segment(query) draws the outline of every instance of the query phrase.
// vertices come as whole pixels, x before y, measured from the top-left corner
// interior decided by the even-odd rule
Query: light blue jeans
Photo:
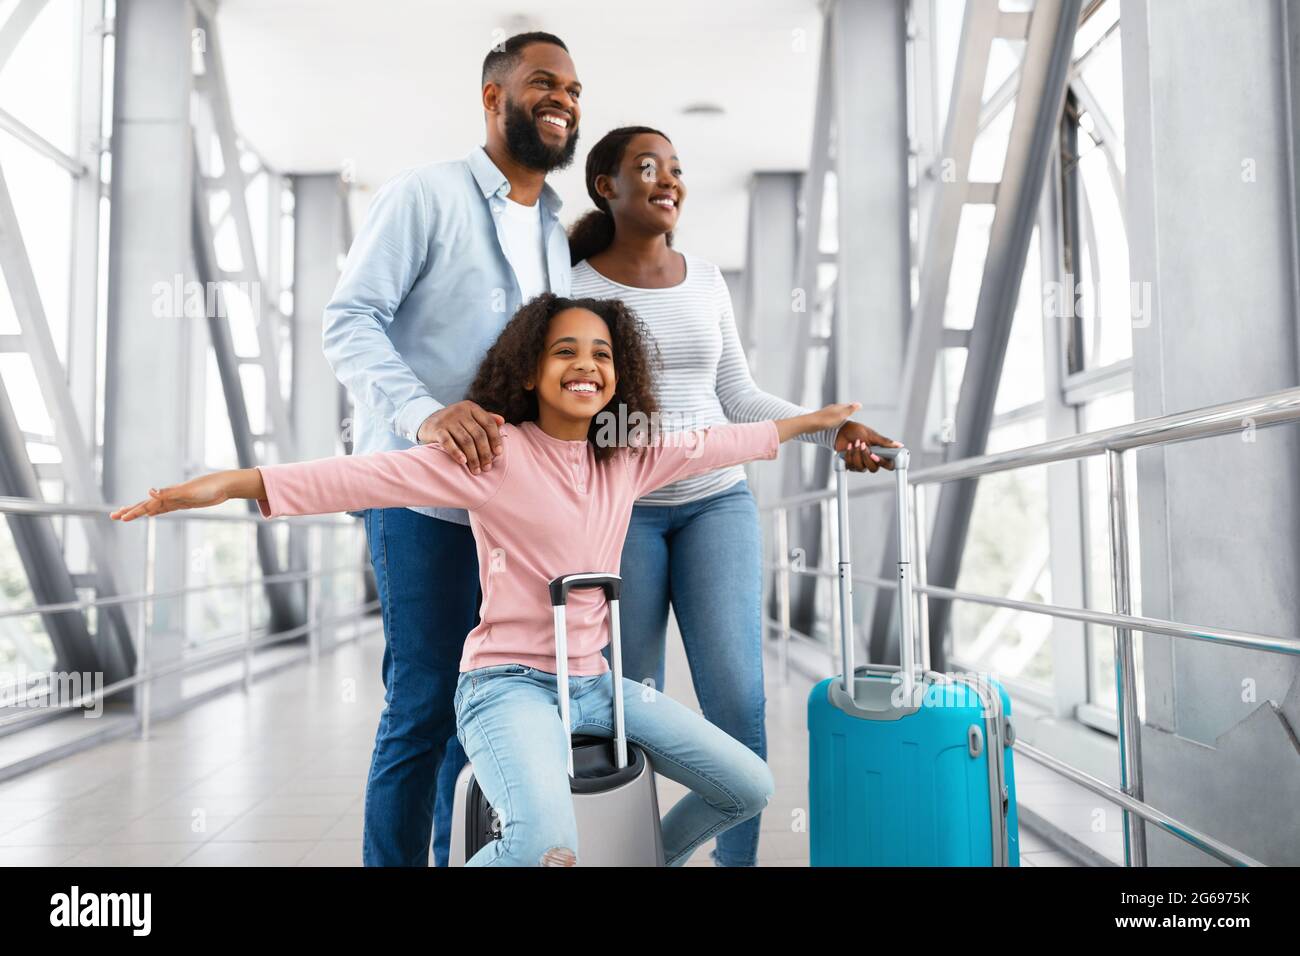
[[[705,717],[765,760],[767,756],[762,636],[762,537],[757,504],[745,480],[701,500],[675,506],[635,505],[621,559],[621,607],[623,674],[627,678],[665,691],[665,651],[668,614],[670,603],[680,630],[696,696]],[[720,835],[712,858],[722,866],[755,866],[761,822],[756,816]]]
[[[490,842],[466,862],[471,866],[510,865],[535,866],[556,856],[549,851],[569,849],[582,864],[567,768],[567,748],[559,713],[556,675],[520,664],[503,664],[461,673],[455,694],[457,734],[487,800],[501,817],[501,838]],[[670,866],[685,864],[695,849],[721,832],[758,814],[774,794],[774,779],[765,761],[700,715],[654,689],[623,678],[626,738],[644,750],[654,771],[690,789],[661,820],[666,863]],[[613,738],[612,673],[569,677],[571,731],[595,736]]]

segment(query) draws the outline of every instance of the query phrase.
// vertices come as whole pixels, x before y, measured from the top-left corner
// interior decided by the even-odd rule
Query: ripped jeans
[[[566,744],[558,709],[556,675],[520,664],[503,664],[461,673],[455,694],[457,734],[487,800],[502,818],[501,836],[478,851],[466,865],[582,865],[567,769]],[[725,830],[760,813],[774,793],[774,779],[765,761],[694,711],[650,687],[624,678],[623,691],[627,739],[644,749],[654,771],[690,789],[661,820],[666,863],[671,867],[685,863],[699,846]],[[613,738],[612,673],[569,677],[572,732]]]

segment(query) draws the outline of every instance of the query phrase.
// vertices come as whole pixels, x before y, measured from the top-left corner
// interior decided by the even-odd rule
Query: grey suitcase
[[[620,576],[598,573],[578,573],[556,577],[549,584],[554,621],[559,712],[569,741],[568,769],[578,832],[577,861],[581,866],[665,866],[654,771],[643,749],[627,743],[624,722],[619,614]],[[570,732],[567,639],[565,612],[569,590],[600,587],[607,599],[612,659],[615,736],[612,740]],[[472,766],[467,764],[456,781],[449,865],[461,866],[489,841],[500,838],[500,824],[474,777]]]

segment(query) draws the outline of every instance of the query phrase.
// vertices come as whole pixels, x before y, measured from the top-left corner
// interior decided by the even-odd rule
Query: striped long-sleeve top
[[[753,422],[794,417],[815,411],[765,392],[755,383],[741,344],[725,279],[715,264],[686,252],[686,277],[681,284],[665,288],[643,288],[624,285],[601,275],[585,260],[572,267],[571,296],[621,299],[637,313],[654,337],[663,360],[663,370],[656,384],[656,394],[663,417],[661,429],[695,428],[730,422]],[[668,506],[695,501],[727,489],[745,478],[744,466],[735,465],[680,480],[643,496],[636,504]],[[832,449],[838,428],[832,428],[799,437]]]

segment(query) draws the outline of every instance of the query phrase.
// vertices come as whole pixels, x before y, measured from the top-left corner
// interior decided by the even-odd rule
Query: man
[[[570,280],[568,243],[557,216],[561,199],[545,182],[547,172],[570,165],[577,144],[580,85],[565,44],[549,33],[515,35],[489,52],[483,63],[482,90],[487,142],[461,160],[406,169],[377,191],[324,316],[324,355],[355,401],[354,449],[360,454],[437,441],[458,453],[475,474],[489,467],[500,446],[498,418],[463,397],[487,351],[519,304],[546,290],[567,296]],[[466,759],[455,735],[454,698],[464,637],[476,625],[481,602],[475,546],[466,511],[455,509],[371,509],[363,515],[386,629],[383,677],[386,693],[366,790],[363,864],[427,866],[432,829],[435,865],[447,866],[454,782]]]

